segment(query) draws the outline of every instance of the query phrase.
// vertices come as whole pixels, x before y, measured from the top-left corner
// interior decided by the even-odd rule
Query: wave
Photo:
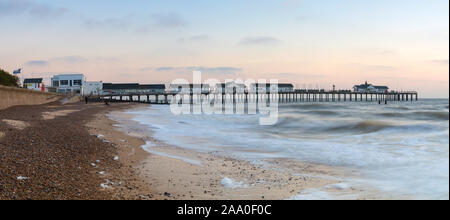
[[[301,125],[301,119],[303,118],[294,115],[288,114],[290,115],[284,114],[286,115],[280,115],[280,116],[277,123],[273,126],[280,128],[286,128],[299,127],[300,123]]]
[[[449,112],[444,112],[428,111],[424,111],[422,112],[412,112],[411,115],[413,116],[417,116],[429,119],[436,120],[449,120]]]
[[[323,116],[335,116],[340,114],[339,112],[326,110],[320,110],[316,111],[308,111],[304,112],[307,114],[311,114]]]
[[[449,120],[449,112],[426,111],[425,111],[418,111],[414,112],[407,112],[403,113],[395,112],[388,112],[376,114],[379,116],[391,118],[406,118],[416,120],[438,120],[440,121],[445,120]]]
[[[348,109],[348,107],[342,104],[337,104],[325,103],[327,104],[319,103],[315,103],[307,104],[302,103],[298,104],[283,104],[279,106],[287,110],[293,110],[291,109],[298,110],[311,110],[330,109],[337,109],[335,108],[344,109]]]
[[[349,124],[337,126],[325,129],[327,130],[325,131],[332,132],[346,132],[365,133],[370,133],[377,132],[384,129],[391,128],[395,127],[396,126],[389,123],[377,121],[367,120],[365,121],[360,122],[353,124]]]
[[[197,116],[185,115],[173,116],[167,106],[152,106],[153,111],[149,110],[146,120],[149,126],[162,127],[151,132],[155,138],[171,145],[207,152],[218,152],[257,163],[264,163],[266,158],[278,158],[283,157],[315,163],[354,169],[361,174],[355,182],[359,184],[363,181],[372,184],[381,190],[406,195],[412,194],[420,199],[448,197],[448,122],[448,112],[444,108],[448,103],[423,102],[418,104],[403,103],[411,108],[369,104],[354,104],[346,106],[344,111],[338,104],[318,104],[312,103],[280,105],[279,120],[275,126],[259,126],[257,122],[259,115],[233,116],[223,115],[211,116],[203,115]],[[224,177],[222,185],[232,187],[242,184],[234,180]],[[262,151],[266,153],[246,153]],[[337,116],[322,116],[328,114]]]
[[[400,110],[405,111],[410,110],[410,108],[403,106],[396,106],[394,107],[387,107],[387,108],[396,110]]]
[[[385,122],[369,120],[359,122],[351,123],[345,123],[339,122],[340,124],[328,125],[330,124],[316,122],[310,123],[304,121],[304,119],[297,117],[287,116],[279,118],[278,123],[274,126],[278,129],[276,130],[269,128],[266,129],[272,133],[281,133],[286,132],[283,130],[287,130],[290,132],[301,132],[302,134],[315,133],[342,133],[363,134],[377,132],[386,129],[391,128],[395,128],[398,126]]]
[[[405,117],[405,114],[403,113],[389,112],[385,112],[387,113],[381,113],[377,114],[377,115],[385,117],[393,117],[397,118],[401,117]]]

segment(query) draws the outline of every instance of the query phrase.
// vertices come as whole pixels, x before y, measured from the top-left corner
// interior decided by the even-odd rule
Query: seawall
[[[63,97],[54,93],[50,93],[35,91],[19,88],[0,86],[0,109],[4,109],[12,106],[19,105],[35,105],[47,103],[55,101]]]

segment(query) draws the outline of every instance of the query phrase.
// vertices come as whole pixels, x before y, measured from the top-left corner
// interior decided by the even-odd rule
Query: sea
[[[201,152],[212,152],[254,163],[262,163],[267,160],[287,159],[353,170],[360,174],[357,178],[343,177],[346,185],[365,185],[375,189],[389,198],[426,199],[449,199],[449,99],[423,99],[415,102],[390,102],[386,105],[375,102],[294,103],[281,103],[278,107],[279,114],[277,123],[269,126],[259,124],[260,115],[224,115],[188,114],[174,115],[166,105],[154,105],[141,109],[128,111],[135,121],[145,126],[154,138],[171,145]],[[323,196],[319,189],[313,189],[291,199],[337,199],[346,197]]]

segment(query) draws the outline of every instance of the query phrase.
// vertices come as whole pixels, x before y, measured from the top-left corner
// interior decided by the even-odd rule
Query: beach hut
[[[43,78],[26,78],[28,79],[24,79],[24,83],[23,84],[24,88],[37,91],[45,91],[45,88],[43,82]]]

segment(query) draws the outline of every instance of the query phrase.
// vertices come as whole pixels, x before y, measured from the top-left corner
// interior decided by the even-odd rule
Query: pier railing
[[[300,91],[271,93],[254,93],[250,92],[238,93],[216,93],[212,92],[194,93],[181,93],[173,92],[118,94],[107,94],[97,97],[90,97],[90,101],[124,102],[138,102],[154,104],[171,104],[177,95],[181,96],[181,102],[186,103],[191,103],[201,102],[207,100],[211,102],[227,102],[240,103],[261,102],[263,101],[269,103],[274,102],[285,103],[308,102],[369,102],[414,101],[418,101],[418,93],[414,91],[401,92],[395,91],[391,91],[383,93],[369,92],[335,91],[329,91],[319,90],[321,91],[309,92]]]

